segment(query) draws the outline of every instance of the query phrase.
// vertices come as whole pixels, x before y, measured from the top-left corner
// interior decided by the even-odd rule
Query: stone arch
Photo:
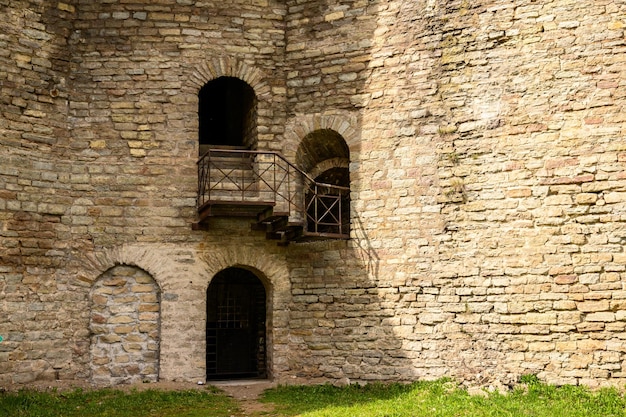
[[[194,251],[182,250],[176,246],[163,245],[158,247],[146,245],[129,245],[107,248],[77,257],[73,261],[78,264],[74,269],[83,271],[76,279],[84,285],[93,286],[99,277],[111,268],[118,266],[127,266],[139,268],[151,276],[160,290],[160,332],[159,379],[168,380],[196,381],[204,376],[204,370],[195,366],[204,357],[204,349],[201,343],[204,337],[202,322],[204,318],[203,307],[206,298],[202,295],[202,288],[206,291],[206,283],[210,279],[203,262],[198,262],[197,255]],[[85,324],[86,328],[90,325],[87,319]]]
[[[232,77],[237,78],[245,82],[252,87],[259,101],[270,96],[271,91],[270,86],[266,80],[266,75],[260,70],[239,59],[228,56],[221,56],[206,59],[196,65],[189,77],[186,84],[188,92],[196,94],[199,89],[203,87],[206,83],[221,77]]]
[[[206,293],[212,279],[221,271],[231,268],[239,268],[248,270],[256,275],[265,287],[266,295],[266,349],[267,373],[269,378],[277,378],[288,362],[288,357],[279,357],[274,353],[285,351],[279,347],[288,343],[287,339],[282,339],[287,332],[280,332],[278,327],[288,322],[288,307],[290,296],[290,288],[289,273],[285,261],[260,249],[249,247],[228,247],[219,248],[200,254],[206,264],[208,279],[203,291]]]
[[[301,142],[307,135],[319,130],[330,130],[334,131],[344,139],[349,149],[351,155],[359,151],[360,141],[360,134],[356,127],[356,118],[349,115],[337,114],[326,115],[320,114],[298,116],[294,118],[287,124],[285,132],[285,142],[283,150],[287,159],[294,161]]]
[[[189,103],[197,107],[200,102],[199,94],[204,87],[222,79],[236,79],[242,81],[253,91],[254,103],[245,115],[244,138],[243,142],[245,146],[252,149],[263,148],[264,144],[259,145],[258,131],[260,126],[268,126],[272,124],[271,116],[273,113],[271,107],[271,88],[266,75],[264,72],[240,59],[230,56],[212,56],[193,61],[194,65],[189,71],[182,89],[182,93],[188,96]],[[199,133],[200,122],[197,118],[189,126]],[[203,154],[208,148],[198,146],[199,155]]]
[[[90,305],[90,365],[92,382],[104,385],[115,385],[123,383],[148,382],[157,382],[159,375],[160,315],[160,292],[155,280],[145,270],[132,266],[117,265],[105,272],[96,280],[89,293]]]
[[[252,247],[237,247],[215,248],[209,252],[200,253],[200,257],[206,264],[206,271],[205,276],[208,277],[204,289],[206,291],[211,279],[220,271],[230,267],[237,267],[249,270],[257,275],[264,283],[268,289],[271,289],[278,293],[289,291],[289,272],[283,260],[260,249]]]
[[[300,139],[294,158],[295,165],[307,175],[308,179],[303,181],[302,188],[306,213],[306,232],[311,235],[344,237],[348,237],[350,233],[350,164],[351,154],[349,145],[342,134],[331,128],[318,126],[318,128],[308,133]],[[345,123],[336,123],[346,133],[353,134]]]
[[[338,157],[325,160],[313,166],[308,173],[313,179],[319,176],[323,173],[329,170],[334,168],[338,168],[349,169],[349,158]]]
[[[111,268],[119,265],[134,266],[147,272],[155,280],[161,292],[166,292],[169,284],[176,277],[180,274],[179,266],[175,261],[174,257],[169,254],[166,247],[158,250],[152,247],[137,245],[122,245],[117,247],[107,248],[101,251],[85,254],[85,256],[75,260],[81,265],[78,269],[84,271],[77,279],[92,285],[98,277]],[[206,280],[204,272],[201,268],[197,268],[193,271],[200,280]]]
[[[295,162],[296,166],[305,172],[310,175],[315,167],[325,162],[330,161],[336,161],[339,159],[349,162],[350,156],[350,152],[346,142],[342,135],[331,129],[317,129],[302,138],[296,152]]]

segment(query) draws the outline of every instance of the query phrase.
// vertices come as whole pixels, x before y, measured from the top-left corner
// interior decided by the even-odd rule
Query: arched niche
[[[160,311],[161,296],[159,287],[150,274],[143,270],[134,266],[118,265],[105,272],[95,281],[89,294],[90,306],[89,328],[91,333],[90,342],[90,363],[92,382],[103,385],[113,385],[140,382],[155,382],[159,379],[160,333],[161,316]]]

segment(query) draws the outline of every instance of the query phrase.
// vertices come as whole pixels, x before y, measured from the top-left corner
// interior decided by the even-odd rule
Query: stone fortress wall
[[[206,290],[213,276],[225,268],[239,265],[255,272],[267,289],[267,358],[270,377],[280,381],[296,377],[347,381],[404,380],[449,376],[474,384],[508,384],[530,372],[551,383],[622,386],[626,380],[626,84],[626,5],[611,1],[303,0],[160,1],[0,0],[0,336],[0,384],[26,383],[39,379],[79,379],[113,383],[135,380],[197,380],[205,377],[205,332]],[[241,78],[257,94],[257,149],[278,151],[293,162],[303,138],[321,129],[333,130],[345,140],[350,152],[351,240],[275,245],[242,219],[213,219],[208,231],[191,229],[196,213],[198,138],[198,90],[220,75]]]

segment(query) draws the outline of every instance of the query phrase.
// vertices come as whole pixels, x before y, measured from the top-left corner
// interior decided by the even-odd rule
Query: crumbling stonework
[[[509,383],[530,372],[549,382],[622,386],[626,380],[626,111],[626,5],[611,1],[309,0],[238,0],[215,2],[160,0],[149,2],[0,0],[0,336],[0,385],[44,379],[76,379],[115,383],[129,380],[110,365],[128,358],[129,373],[139,378],[194,381],[206,378],[206,296],[212,277],[229,266],[252,270],[267,292],[267,364],[270,377],[278,381],[298,377],[349,381],[406,380],[451,376],[470,383]],[[293,163],[304,137],[327,128],[341,136],[349,149],[351,240],[296,243],[281,248],[250,227],[250,218],[213,218],[207,230],[191,230],[197,215],[198,92],[207,82],[222,76],[241,78],[253,89],[257,99],[256,149],[278,151]],[[142,310],[152,318],[137,360],[129,354],[131,330],[107,325],[137,310],[138,329]],[[105,354],[101,338],[116,334],[121,350]],[[118,289],[124,294],[108,299],[102,312],[104,292]]]

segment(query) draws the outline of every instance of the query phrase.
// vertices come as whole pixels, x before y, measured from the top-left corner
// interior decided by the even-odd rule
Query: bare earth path
[[[258,399],[261,393],[265,390],[276,386],[276,384],[266,380],[242,380],[238,381],[211,382],[211,384],[217,387],[236,400],[242,409],[244,416],[253,415],[256,413],[268,413],[274,410],[271,405],[259,402]]]

